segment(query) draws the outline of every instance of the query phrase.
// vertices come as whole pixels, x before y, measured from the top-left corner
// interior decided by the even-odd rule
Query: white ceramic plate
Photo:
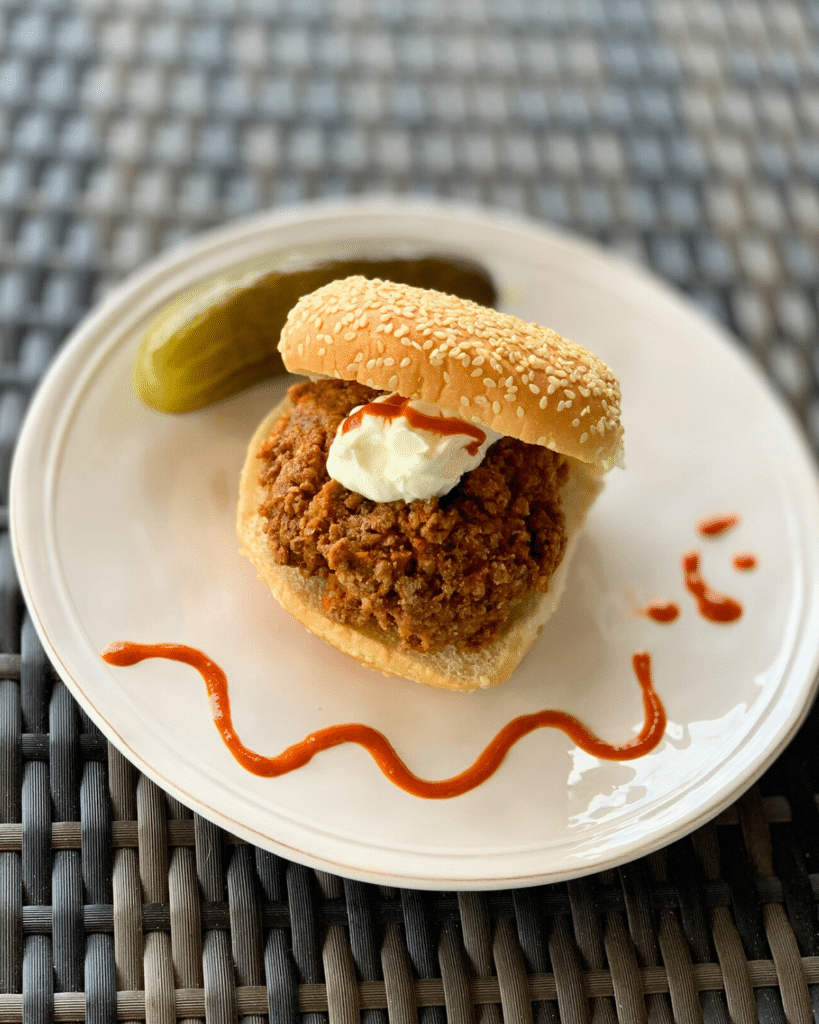
[[[403,202],[334,204],[263,216],[203,237],[126,281],[78,330],[53,365],[32,404],[14,461],[11,511],[15,555],[24,593],[41,638],[65,682],[103,731],[138,767],[189,806],[247,840],[318,868],[377,882],[443,889],[502,887],[563,879],[624,862],[686,833],[722,809],[769,765],[798,727],[813,693],[819,641],[819,499],[811,459],[786,411],[732,341],[660,283],[590,247],[526,222],[461,209]],[[173,295],[211,273],[265,253],[287,257],[360,253],[441,251],[477,257],[499,284],[502,308],[553,327],[601,354],[622,379],[628,469],[613,472],[592,516],[559,611],[511,681],[495,690],[465,694],[441,692],[365,670],[307,633],[278,607],[238,551],[233,516],[239,471],[252,430],[286,385],[275,380],[189,416],[165,416],[140,405],[131,388],[131,366],[143,323]],[[390,784],[363,749],[347,745],[325,752],[297,772],[271,781],[250,776],[234,761],[216,733],[200,676],[184,665],[152,661],[125,670],[106,666],[99,652],[114,640],[182,642],[202,649],[227,671],[237,732],[248,746],[271,755],[322,726],[360,720],[382,731],[417,774],[438,779],[465,769],[502,725],[518,714],[550,706],[571,712],[612,742],[628,739],[642,724],[641,696],[630,663],[635,650],[647,649],[670,722],[662,745],[642,759],[623,763],[602,762],[579,751],[562,733],[542,729],[517,744],[492,779],[467,795],[446,802],[413,798]],[[743,601],[745,615],[734,625],[714,625],[700,617],[682,582],[681,555],[699,547],[707,580]],[[742,523],[724,537],[704,542],[693,529],[701,516],[737,512]],[[656,625],[637,610],[655,597],[678,601],[683,615],[672,625]],[[760,565],[750,574],[733,570],[730,557],[739,549],[754,552]]]

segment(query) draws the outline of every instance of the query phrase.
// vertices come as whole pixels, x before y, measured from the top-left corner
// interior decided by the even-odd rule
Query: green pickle
[[[490,276],[480,266],[454,258],[431,256],[414,259],[357,259],[322,263],[305,270],[217,276],[177,297],[147,325],[134,364],[134,384],[137,394],[148,405],[163,412],[184,413],[207,406],[267,378],[286,372],[276,346],[288,313],[300,297],[329,282],[355,274],[447,292],[491,307],[497,294]]]

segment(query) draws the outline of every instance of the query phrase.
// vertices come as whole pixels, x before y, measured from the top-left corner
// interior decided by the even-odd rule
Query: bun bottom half
[[[237,531],[243,554],[247,556],[282,607],[300,621],[307,629],[367,667],[389,676],[395,676],[446,689],[468,691],[497,685],[507,680],[537,639],[543,627],[556,608],[565,587],[569,566],[590,508],[603,486],[600,474],[587,465],[569,457],[570,475],[561,492],[567,542],[563,559],[552,576],[547,591],[530,594],[513,609],[498,638],[478,651],[463,651],[451,645],[438,652],[426,654],[403,649],[394,637],[377,627],[355,628],[328,618],[322,608],[323,577],[304,577],[297,568],[278,565],[270,554],[262,518],[258,513],[263,494],[259,479],[263,464],[257,454],[277,419],[291,407],[287,397],[262,420],[251,441],[241,476],[237,514]]]

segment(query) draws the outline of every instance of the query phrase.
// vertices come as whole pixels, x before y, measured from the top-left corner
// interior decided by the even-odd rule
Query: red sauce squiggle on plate
[[[703,536],[713,537],[721,535],[737,525],[739,522],[739,516],[735,514],[728,514],[710,517],[702,520],[697,524],[697,531]]]
[[[736,554],[733,558],[733,564],[736,569],[740,571],[749,571],[755,569],[758,563],[756,556],[751,553],[743,552]]]
[[[718,623],[730,623],[739,619],[743,611],[742,605],[734,598],[720,593],[712,589],[703,578],[700,572],[700,556],[698,552],[692,551],[683,556],[683,564],[685,583],[688,590],[697,600],[699,612],[710,621]]]
[[[461,795],[479,786],[495,772],[514,743],[538,728],[558,728],[587,753],[605,760],[624,761],[645,755],[660,743],[666,728],[666,712],[652,685],[650,656],[643,651],[633,655],[633,668],[642,690],[645,722],[639,735],[621,744],[611,744],[601,739],[574,717],[561,711],[545,710],[516,718],[504,726],[469,768],[457,775],[444,780],[425,780],[412,773],[383,734],[368,726],[357,723],[337,725],[318,730],[274,757],[263,756],[245,746],[234,731],[231,715],[227,679],[222,669],[201,651],[182,644],[143,644],[116,641],[105,648],[101,655],[109,665],[130,666],[148,658],[164,658],[182,662],[198,670],[205,682],[214,722],[223,740],[238,763],[252,774],[263,777],[277,777],[306,765],[317,753],[344,743],[357,743],[369,752],[384,775],[398,787],[415,796],[433,799],[444,799]]]

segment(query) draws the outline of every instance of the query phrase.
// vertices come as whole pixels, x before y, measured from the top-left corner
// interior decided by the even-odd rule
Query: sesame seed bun
[[[394,635],[373,626],[358,628],[329,619],[323,611],[322,598],[325,582],[320,576],[304,577],[297,568],[278,565],[272,556],[259,509],[265,498],[260,481],[263,465],[257,454],[281,416],[291,408],[287,397],[261,422],[250,443],[240,482],[236,529],[244,553],[281,606],[313,633],[362,664],[388,676],[397,676],[441,688],[466,691],[491,687],[506,681],[537,639],[544,625],[556,608],[564,589],[570,562],[587,515],[602,486],[600,473],[592,467],[572,461],[570,475],[560,494],[567,545],[561,562],[551,577],[547,591],[531,593],[513,609],[498,638],[478,651],[464,651],[451,644],[438,652],[425,654],[403,649]]]
[[[289,314],[278,345],[286,367],[295,374],[332,376],[437,405],[442,409],[528,443],[542,445],[604,471],[623,461],[619,385],[611,370],[593,354],[551,330],[445,293],[353,276],[329,284],[300,299]]]

